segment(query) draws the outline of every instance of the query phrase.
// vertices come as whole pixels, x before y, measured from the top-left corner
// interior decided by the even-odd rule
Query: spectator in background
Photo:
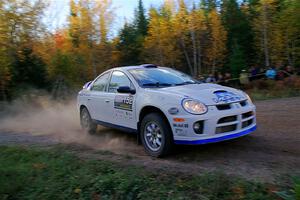
[[[215,83],[216,81],[216,79],[213,74],[209,74],[209,75],[206,79],[206,83]]]
[[[218,72],[217,75],[216,80],[219,84],[223,84],[224,80],[224,77],[222,73],[220,72]]]
[[[288,73],[287,75],[286,71],[284,67],[283,67],[279,68],[279,70],[277,72],[277,80],[283,80],[286,76],[287,78]]]
[[[273,67],[271,67],[266,71],[265,76],[269,79],[275,80],[277,73],[275,68]]]
[[[287,67],[286,65],[285,71],[290,75],[294,75],[295,71],[293,67],[289,65]]]
[[[226,72],[224,76],[224,85],[229,86],[231,85],[231,81],[232,77],[230,73],[228,72]]]
[[[245,85],[249,84],[249,80],[248,73],[247,74],[246,70],[242,70],[242,72],[240,74],[239,80],[241,85],[245,86]]]
[[[202,75],[198,75],[198,80],[203,83],[205,82],[205,77]]]
[[[252,81],[257,79],[257,76],[259,72],[259,68],[257,67],[252,66],[249,71],[250,71],[250,81]]]

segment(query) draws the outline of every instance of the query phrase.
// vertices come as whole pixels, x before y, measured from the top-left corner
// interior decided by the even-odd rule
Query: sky
[[[45,14],[44,21],[48,29],[52,31],[64,26],[67,22],[67,16],[69,13],[69,0],[48,0],[48,1],[50,5]],[[137,6],[138,4],[138,0],[113,0],[113,6],[115,9],[115,13],[116,15],[114,21],[113,34],[116,34],[120,28],[121,28],[125,21],[125,19],[128,21],[132,20],[134,14],[134,10]],[[151,6],[157,7],[163,3],[163,0],[143,0],[144,5],[146,9],[146,10]]]

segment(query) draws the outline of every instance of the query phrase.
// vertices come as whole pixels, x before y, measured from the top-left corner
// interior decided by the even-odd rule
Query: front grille
[[[219,105],[216,105],[217,109],[220,110],[226,110],[231,109],[231,108],[230,104],[223,104]]]
[[[253,112],[251,110],[250,112],[244,113],[243,112],[242,117],[243,119],[253,116]]]
[[[242,122],[242,128],[248,127],[249,126],[253,123],[253,119],[252,119]]]
[[[242,102],[241,100],[240,105],[243,107],[247,105],[247,101],[245,100],[243,101]]]
[[[236,124],[232,125],[231,125],[219,127],[216,128],[216,134],[227,133],[227,132],[231,132],[236,130],[237,126]]]
[[[232,122],[237,120],[237,116],[227,116],[229,117],[224,117],[218,120],[218,124],[227,123],[228,122]]]

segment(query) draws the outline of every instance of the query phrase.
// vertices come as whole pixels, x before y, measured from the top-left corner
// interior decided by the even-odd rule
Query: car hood
[[[164,93],[176,94],[181,96],[184,98],[190,98],[198,100],[207,105],[213,105],[230,103],[242,101],[247,99],[247,97],[244,92],[241,91],[233,88],[223,86],[216,84],[204,83],[202,84],[192,84],[180,86],[172,87],[167,87],[158,89],[158,91],[160,91]]]

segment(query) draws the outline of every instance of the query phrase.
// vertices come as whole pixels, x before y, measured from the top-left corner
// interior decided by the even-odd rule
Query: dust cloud
[[[118,131],[102,127],[98,127],[97,133],[94,135],[90,135],[85,133],[81,130],[78,110],[76,104],[76,99],[61,101],[54,101],[48,96],[43,95],[43,96],[30,95],[25,98],[21,98],[9,104],[1,105],[0,114],[0,132],[21,133],[27,133],[33,135],[46,135],[56,140],[60,143],[79,143],[95,149],[113,151],[111,152],[126,154],[129,152],[140,151],[140,149],[136,143],[136,137],[132,135]]]

